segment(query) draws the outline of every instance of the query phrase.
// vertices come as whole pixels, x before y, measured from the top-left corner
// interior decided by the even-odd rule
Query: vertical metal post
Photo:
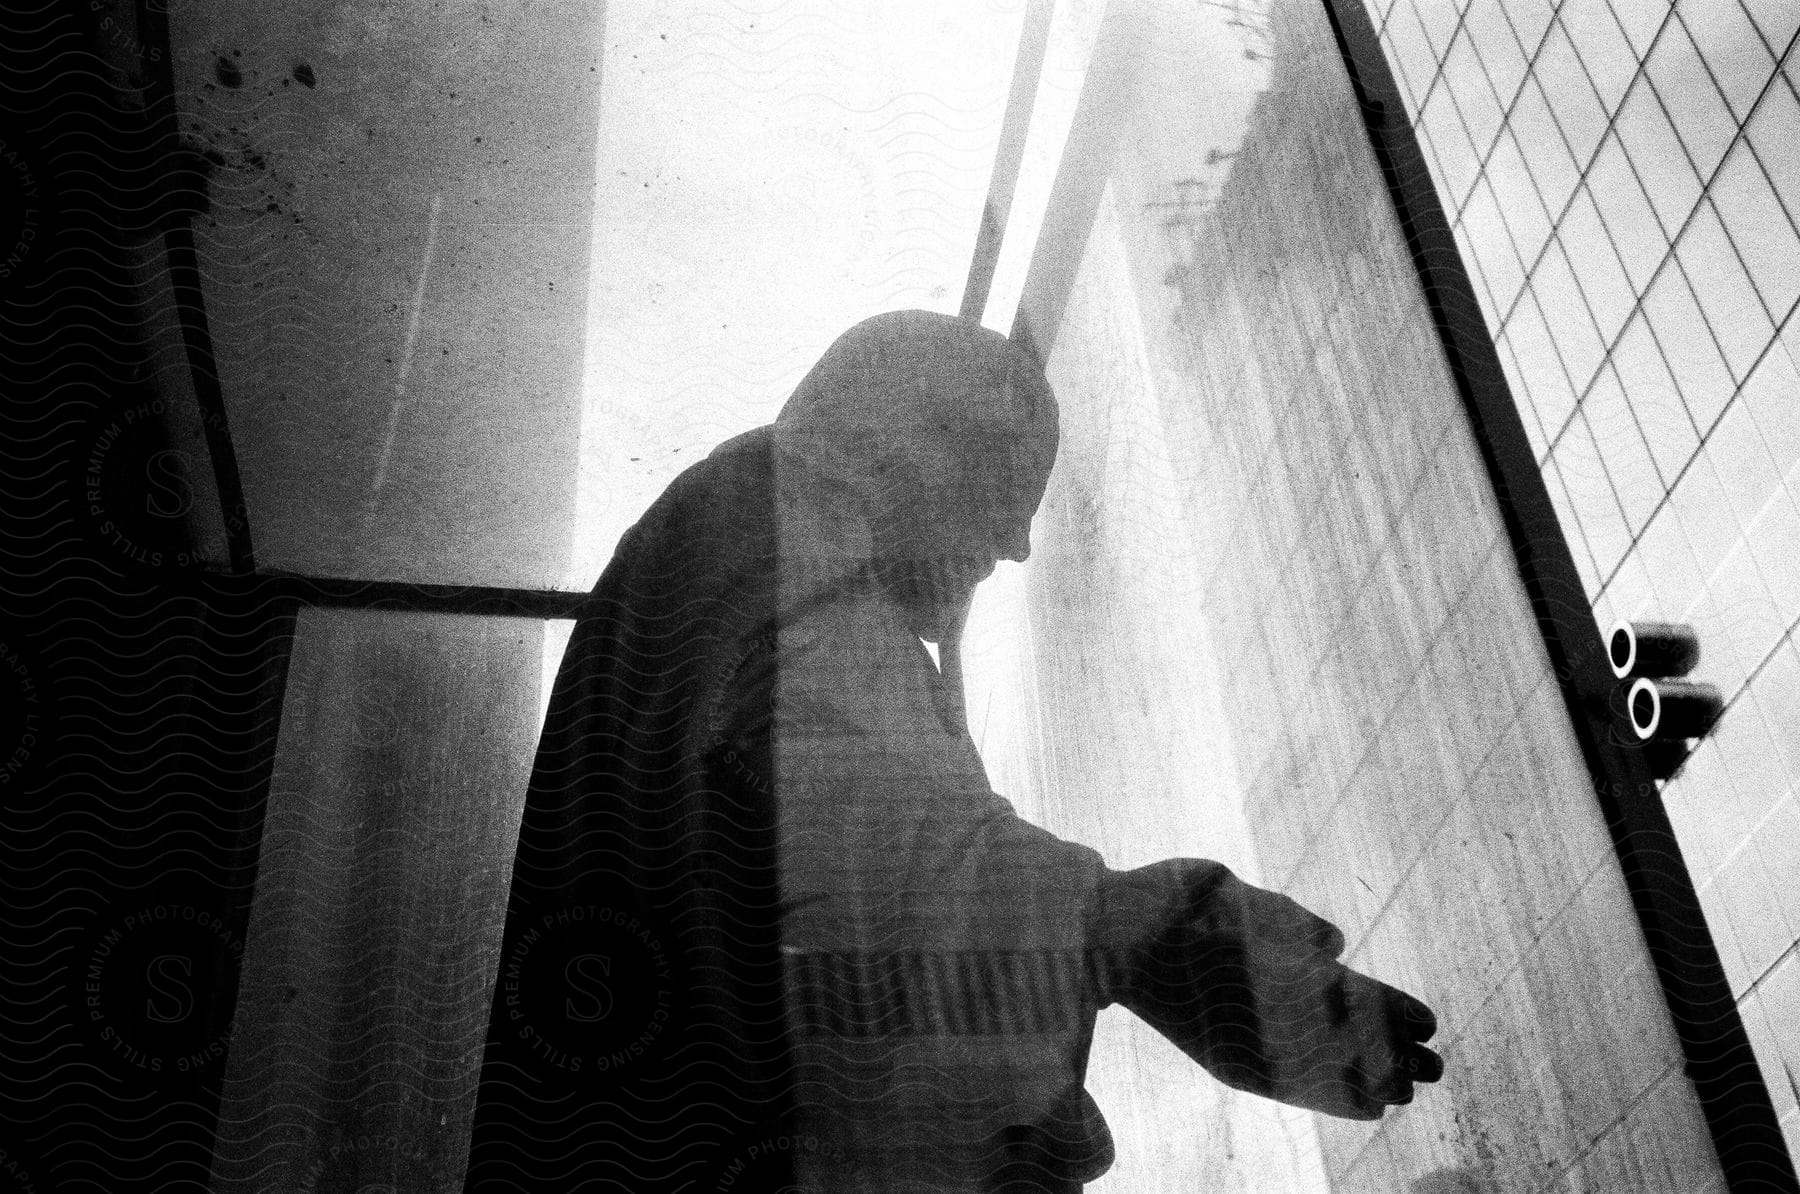
[[[1046,52],[1054,0],[1028,0],[988,193],[959,313],[964,317],[979,320],[985,310],[1020,171]]]

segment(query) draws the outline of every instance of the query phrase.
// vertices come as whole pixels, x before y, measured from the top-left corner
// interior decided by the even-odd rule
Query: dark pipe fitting
[[[1690,626],[1675,623],[1619,621],[1608,636],[1609,661],[1616,676],[1622,679],[1679,677],[1687,674],[1697,665],[1700,653],[1697,637]]]
[[[1722,695],[1715,686],[1708,684],[1646,677],[1637,679],[1630,687],[1627,704],[1633,730],[1641,741],[1668,741],[1702,737],[1712,729],[1723,709]]]
[[[1687,742],[1681,739],[1668,740],[1657,740],[1642,744],[1645,754],[1645,760],[1656,780],[1670,780],[1685,763],[1691,752]]]

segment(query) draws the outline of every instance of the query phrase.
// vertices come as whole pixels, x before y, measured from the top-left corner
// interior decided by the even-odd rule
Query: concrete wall
[[[1619,617],[1685,621],[1697,628],[1703,655],[1694,677],[1719,685],[1730,703],[1720,727],[1663,794],[1791,1147],[1800,1143],[1793,1071],[1800,1065],[1800,892],[1800,658],[1793,635],[1800,608],[1800,326],[1791,313],[1800,294],[1800,99],[1796,98],[1798,9],[1790,3],[1564,0],[1560,4],[1394,0],[1370,4],[1457,234],[1602,630]]]
[[[1334,1190],[1705,1190],[1719,1187],[1718,1166],[1506,538],[1470,426],[1451,381],[1321,4],[1279,0],[1246,22],[1242,46],[1270,64],[1236,131],[1209,145],[1136,134],[1111,182],[1119,236],[1091,238],[1082,283],[1106,316],[1070,314],[1054,369],[1071,435],[1102,437],[1105,452],[1069,444],[1067,470],[1044,564],[1141,557],[1153,547],[1190,558],[1194,588],[1123,582],[1081,620],[1049,578],[1035,597],[1031,624],[1036,672],[1066,677],[1041,700],[1051,707],[1103,673],[1115,638],[1153,606],[1206,621],[1215,652],[1225,722],[1200,740],[1228,737],[1260,876],[1343,926],[1352,963],[1418,993],[1439,1011],[1446,1078],[1376,1126],[1320,1119],[1317,1128]],[[1147,382],[1162,413],[1166,470],[1130,445],[1134,395]],[[1120,669],[1182,671],[1180,639],[1163,654],[1141,651]],[[1114,787],[1069,796],[1122,806],[1162,797]],[[1118,746],[1066,734],[1056,749],[1102,756]],[[1152,737],[1132,746],[1159,762],[1191,748]],[[1105,298],[1095,279],[1127,271],[1133,293]],[[1143,716],[1140,726],[1180,735],[1183,717]],[[1177,693],[1180,682],[1150,677],[1135,691]],[[1172,99],[1153,89],[1152,122]]]
[[[1200,617],[1203,561],[1187,533],[1184,485],[1169,456],[1160,404],[1170,397],[1146,366],[1134,286],[1123,251],[1117,210],[1109,193],[1103,201],[1064,315],[1049,375],[1061,399],[1063,444],[1036,526],[1014,617],[1026,629],[1017,678],[1028,690],[1015,715],[994,726],[985,703],[971,705],[971,723],[990,722],[984,750],[996,758],[996,786],[1051,830],[1099,848],[1111,867],[1124,869],[1172,857],[1214,857],[1254,882],[1261,876],[1243,805],[1209,626]],[[1116,1007],[1101,1014],[1090,1059],[1089,1086],[1113,1129],[1119,1160],[1094,1191],[1323,1191],[1329,1188],[1311,1116],[1223,1087],[1132,1014]]]

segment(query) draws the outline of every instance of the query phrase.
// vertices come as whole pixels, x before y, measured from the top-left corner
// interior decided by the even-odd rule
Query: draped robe
[[[468,1189],[917,1190],[1072,1189],[1110,1161],[1110,1140],[1081,1083],[1096,1008],[1083,962],[1083,917],[1104,868],[1097,854],[1028,824],[995,793],[936,665],[869,569],[869,485],[842,462],[809,457],[768,426],[730,440],[680,476],[622,540],[575,629],[557,679],[524,810],[480,1090]]]

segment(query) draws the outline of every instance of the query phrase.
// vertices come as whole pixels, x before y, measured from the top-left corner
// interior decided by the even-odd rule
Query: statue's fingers
[[[1434,1051],[1420,1044],[1409,1044],[1403,1048],[1402,1055],[1403,1063],[1413,1081],[1427,1083],[1435,1083],[1443,1077],[1444,1065],[1441,1056]]]
[[[1316,924],[1314,930],[1313,947],[1330,958],[1337,959],[1346,949],[1346,940],[1341,930],[1334,924],[1321,918],[1314,917]]]
[[[1441,1078],[1443,1071],[1442,1059],[1429,1048],[1415,1044],[1404,1044],[1395,1052],[1386,1054],[1387,1064],[1379,1077],[1372,1076],[1367,1088],[1372,1098],[1385,1105],[1406,1105],[1413,1101],[1416,1083],[1435,1082]]]
[[[1437,1031],[1436,1016],[1426,1004],[1403,991],[1383,984],[1387,998],[1387,1027],[1391,1037],[1398,1044],[1429,1041]]]
[[[1366,1089],[1370,1098],[1384,1107],[1412,1103],[1414,1094],[1414,1080],[1407,1070],[1406,1059],[1399,1054],[1388,1053],[1385,1058],[1386,1062],[1379,1073],[1366,1074]]]
[[[1435,1015],[1425,1003],[1409,995],[1404,995],[1405,1005],[1404,1017],[1411,1040],[1418,1042],[1428,1041],[1436,1034],[1438,1026]]]
[[[1391,1073],[1381,1079],[1369,1073],[1363,1064],[1353,1063],[1344,1068],[1343,1081],[1350,1086],[1353,1096],[1354,1118],[1379,1119],[1390,1105],[1411,1101],[1411,1084],[1398,1079]]]

